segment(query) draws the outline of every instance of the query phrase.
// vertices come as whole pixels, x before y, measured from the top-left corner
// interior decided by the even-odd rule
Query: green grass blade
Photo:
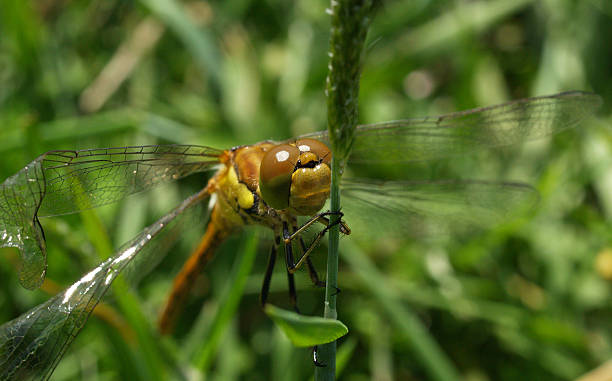
[[[340,211],[340,199],[339,184],[344,163],[350,152],[354,133],[358,120],[358,104],[359,86],[363,49],[372,14],[373,4],[371,0],[357,1],[343,0],[345,1],[332,1],[329,10],[332,18],[330,34],[330,59],[326,90],[328,111],[328,127],[333,154],[332,163],[332,174],[330,194],[332,211]],[[329,233],[329,246],[328,251],[325,307],[324,318],[337,319],[336,306],[339,234],[338,215],[333,215],[330,222],[333,225]],[[320,361],[327,365],[315,369],[315,380],[335,380],[336,342],[320,346]]]
[[[220,68],[221,56],[213,41],[213,37],[204,29],[198,28],[183,8],[181,3],[173,0],[142,0],[142,3],[146,6],[167,25],[168,25],[191,53],[203,71],[209,75],[216,88],[219,88]]]
[[[460,376],[452,362],[446,355],[413,312],[404,305],[399,303],[395,290],[388,285],[384,275],[380,274],[364,252],[356,245],[347,240],[344,244],[343,260],[347,262],[355,273],[362,279],[364,284],[380,304],[382,308],[398,331],[412,345],[415,355],[422,363],[425,369],[433,380],[444,381],[453,381],[460,380]]]
[[[231,275],[228,279],[227,285],[229,287],[222,297],[223,303],[217,311],[209,330],[205,331],[200,339],[202,346],[195,351],[195,355],[192,358],[192,362],[196,367],[204,372],[208,369],[220,344],[221,339],[237,310],[243,294],[244,288],[257,254],[257,245],[259,240],[257,235],[250,231],[244,243],[239,250],[240,255],[238,257]]]

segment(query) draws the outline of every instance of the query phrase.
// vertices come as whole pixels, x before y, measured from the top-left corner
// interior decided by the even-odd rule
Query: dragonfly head
[[[260,188],[262,196],[265,202],[274,209],[287,210],[297,215],[313,215],[322,208],[329,195],[331,176],[330,164],[331,160],[331,152],[325,144],[317,140],[311,139],[301,139],[289,144],[280,144],[270,149],[263,157],[260,169]]]

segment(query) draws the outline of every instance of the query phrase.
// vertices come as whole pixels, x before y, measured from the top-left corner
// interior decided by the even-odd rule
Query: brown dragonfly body
[[[315,215],[323,206],[329,195],[331,175],[328,165],[331,155],[323,143],[308,139],[302,139],[285,146],[299,146],[300,153],[294,160],[288,159],[291,170],[291,179],[287,207],[281,210],[271,207],[264,198],[260,186],[260,170],[265,157],[270,151],[280,146],[275,142],[263,142],[252,145],[238,147],[224,151],[220,157],[221,167],[209,181],[205,190],[216,198],[207,229],[199,244],[174,280],[173,286],[159,320],[159,327],[162,334],[171,332],[176,318],[190,291],[197,276],[212,257],[218,246],[234,231],[245,225],[257,224],[270,227],[277,238],[271,255],[269,269],[273,265],[277,247],[283,236],[286,251],[291,251],[291,240],[299,234],[296,215]],[[287,264],[292,303],[297,310],[294,282],[292,273],[300,267],[302,260],[295,264],[290,253]],[[315,154],[311,161],[301,159],[305,152],[311,153],[308,143],[324,148],[326,158],[320,158]],[[311,263],[307,257],[309,251],[301,240],[302,248],[314,284],[321,284]],[[262,291],[262,303],[265,303],[271,274],[267,274]],[[323,213],[315,216],[309,224],[318,220],[324,223],[328,222]],[[345,235],[349,233],[348,227],[342,222],[342,230]]]

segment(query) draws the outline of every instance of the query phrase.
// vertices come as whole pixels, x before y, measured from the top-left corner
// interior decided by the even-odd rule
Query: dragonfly
[[[284,246],[290,298],[297,306],[293,273],[304,264],[314,284],[322,285],[310,260],[309,253],[330,226],[330,212],[321,212],[329,195],[331,150],[327,131],[320,131],[282,142],[268,141],[226,149],[192,145],[161,145],[46,152],[0,185],[0,247],[18,247],[21,261],[18,278],[24,287],[35,290],[45,278],[46,264],[45,235],[39,218],[72,213],[119,201],[129,195],[197,173],[216,170],[205,187],[137,235],[113,256],[100,264],[61,293],[0,327],[0,379],[47,379],[112,283],[132,262],[145,261],[164,233],[187,213],[208,200],[212,208],[204,236],[175,279],[159,323],[161,331],[171,331],[173,322],[196,276],[212,257],[215,250],[224,239],[246,225],[261,225],[271,228],[275,235],[261,291],[261,302],[265,303],[278,248]],[[502,147],[555,134],[578,125],[601,105],[601,97],[588,92],[572,91],[552,95],[522,99],[498,105],[431,117],[409,119],[357,126],[348,163],[381,163],[422,162],[439,158],[467,155],[480,148]],[[349,224],[363,217],[373,225],[388,218],[401,233],[418,226],[421,219],[452,225],[471,224],[487,226],[506,217],[519,206],[537,199],[537,190],[523,183],[470,180],[385,181],[344,177],[341,183],[342,217],[339,221],[341,233],[350,234]],[[301,234],[304,229],[322,225],[312,244],[306,246]],[[300,216],[310,218],[303,226],[297,226]],[[300,255],[294,256],[294,243]]]

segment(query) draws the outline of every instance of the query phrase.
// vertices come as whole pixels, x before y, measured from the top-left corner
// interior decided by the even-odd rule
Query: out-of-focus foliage
[[[574,130],[512,150],[478,153],[474,156],[426,165],[347,169],[372,177],[403,179],[455,178],[496,179],[531,182],[541,193],[540,203],[529,215],[500,226],[455,238],[415,241],[377,233],[375,237],[357,232],[341,241],[339,316],[351,332],[339,342],[343,380],[430,380],[437,364],[428,355],[433,350],[465,380],[574,380],[612,359],[612,132],[609,100],[612,96],[612,4],[607,1],[534,0],[452,1],[385,1],[372,22],[367,44],[360,92],[360,121],[366,123],[437,114],[571,89],[595,91],[605,99],[599,115]],[[326,128],[325,80],[328,60],[329,17],[325,0],[271,1],[81,0],[9,1],[0,1],[0,172],[4,180],[40,154],[52,149],[171,143],[202,144],[221,148],[268,139],[280,139]],[[204,372],[210,380],[306,380],[313,374],[310,350],[293,348],[259,307],[258,294],[265,265],[265,253],[257,259],[235,316],[221,308],[232,293],[228,282],[243,244],[240,234],[222,246],[216,258],[200,279],[174,336],[158,340],[153,327],[173,278],[198,238],[193,230],[131,293],[130,306],[110,294],[62,359],[51,379],[146,379]],[[49,279],[42,291],[30,292],[18,285],[15,250],[0,250],[0,321],[7,321],[49,298],[49,294],[75,281],[111,251],[205,183],[205,178],[194,178],[80,215],[42,219],[49,250]],[[313,288],[306,273],[297,276],[301,312],[311,315],[322,315],[323,291]],[[286,277],[279,265],[272,284],[271,302],[287,307]],[[314,253],[315,263],[323,274],[324,249]],[[261,240],[257,251],[267,253],[269,240]]]

